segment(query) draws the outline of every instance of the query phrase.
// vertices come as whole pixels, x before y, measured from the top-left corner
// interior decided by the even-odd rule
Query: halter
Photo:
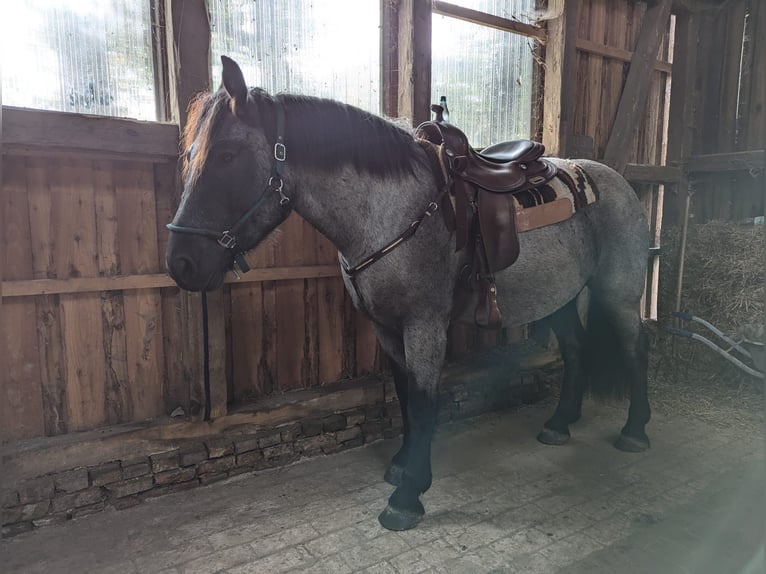
[[[177,233],[203,236],[214,240],[225,249],[234,251],[234,263],[243,273],[251,270],[244,256],[244,250],[235,251],[237,244],[236,234],[248,221],[268,197],[267,191],[271,190],[276,191],[280,195],[279,206],[285,206],[291,199],[285,195],[283,190],[284,184],[283,178],[284,164],[286,160],[286,148],[284,142],[285,112],[281,103],[275,100],[277,120],[276,125],[276,142],[274,146],[274,164],[271,177],[259,197],[247,211],[232,225],[228,229],[221,232],[209,229],[181,226],[170,223],[165,226],[169,231]],[[235,268],[233,268],[235,275],[239,276]]]

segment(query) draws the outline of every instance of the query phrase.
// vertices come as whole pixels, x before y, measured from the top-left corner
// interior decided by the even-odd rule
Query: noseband
[[[286,148],[284,142],[285,112],[281,103],[275,100],[276,114],[276,142],[274,146],[274,164],[271,176],[263,191],[251,207],[232,225],[227,230],[221,231],[176,225],[172,223],[165,225],[168,230],[175,233],[203,236],[214,240],[225,249],[234,251],[234,265],[232,271],[238,276],[236,269],[237,266],[243,273],[249,271],[250,267],[244,257],[244,250],[235,250],[238,244],[236,235],[243,227],[267,198],[270,190],[276,191],[280,196],[279,205],[284,207],[290,200],[283,192],[284,183],[283,178],[284,164],[286,160]]]

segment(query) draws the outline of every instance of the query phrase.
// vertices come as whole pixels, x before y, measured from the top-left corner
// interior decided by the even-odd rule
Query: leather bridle
[[[286,158],[286,147],[284,142],[285,120],[285,112],[281,103],[275,100],[276,114],[276,142],[274,146],[274,163],[271,177],[261,194],[247,211],[232,225],[223,231],[176,225],[172,223],[165,225],[168,230],[175,233],[203,236],[214,240],[223,248],[234,251],[234,266],[232,270],[238,277],[237,268],[244,273],[251,270],[244,256],[245,250],[238,250],[237,235],[259,208],[270,196],[269,191],[276,191],[279,195],[279,206],[285,206],[291,199],[285,195],[283,175]]]

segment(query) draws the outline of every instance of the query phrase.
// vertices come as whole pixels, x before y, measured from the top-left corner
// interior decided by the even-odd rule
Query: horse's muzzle
[[[206,274],[201,272],[197,264],[192,257],[183,254],[173,255],[168,254],[166,261],[166,266],[170,276],[180,288],[189,291],[211,291],[220,287],[223,283],[224,276],[223,272]]]

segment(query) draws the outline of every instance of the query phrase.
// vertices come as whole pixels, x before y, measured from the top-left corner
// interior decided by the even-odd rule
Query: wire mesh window
[[[335,99],[376,113],[380,111],[380,0],[290,0],[255,2],[251,0],[209,0],[211,27],[211,59],[214,82],[219,82],[221,70],[220,55],[228,55],[239,63],[248,82],[272,93],[287,92]]]
[[[432,24],[432,101],[438,101],[441,95],[446,96],[450,115],[449,121],[462,129],[474,146],[482,147],[504,140],[530,137],[532,116],[533,80],[533,63],[532,40],[519,35],[452,18],[434,14]],[[534,14],[535,0],[515,0],[511,2],[495,0],[461,0],[458,4],[506,18],[529,22]]]
[[[152,120],[157,120],[157,102],[155,86],[150,0],[14,0],[0,5],[0,39],[2,50],[2,101],[4,105]]]

